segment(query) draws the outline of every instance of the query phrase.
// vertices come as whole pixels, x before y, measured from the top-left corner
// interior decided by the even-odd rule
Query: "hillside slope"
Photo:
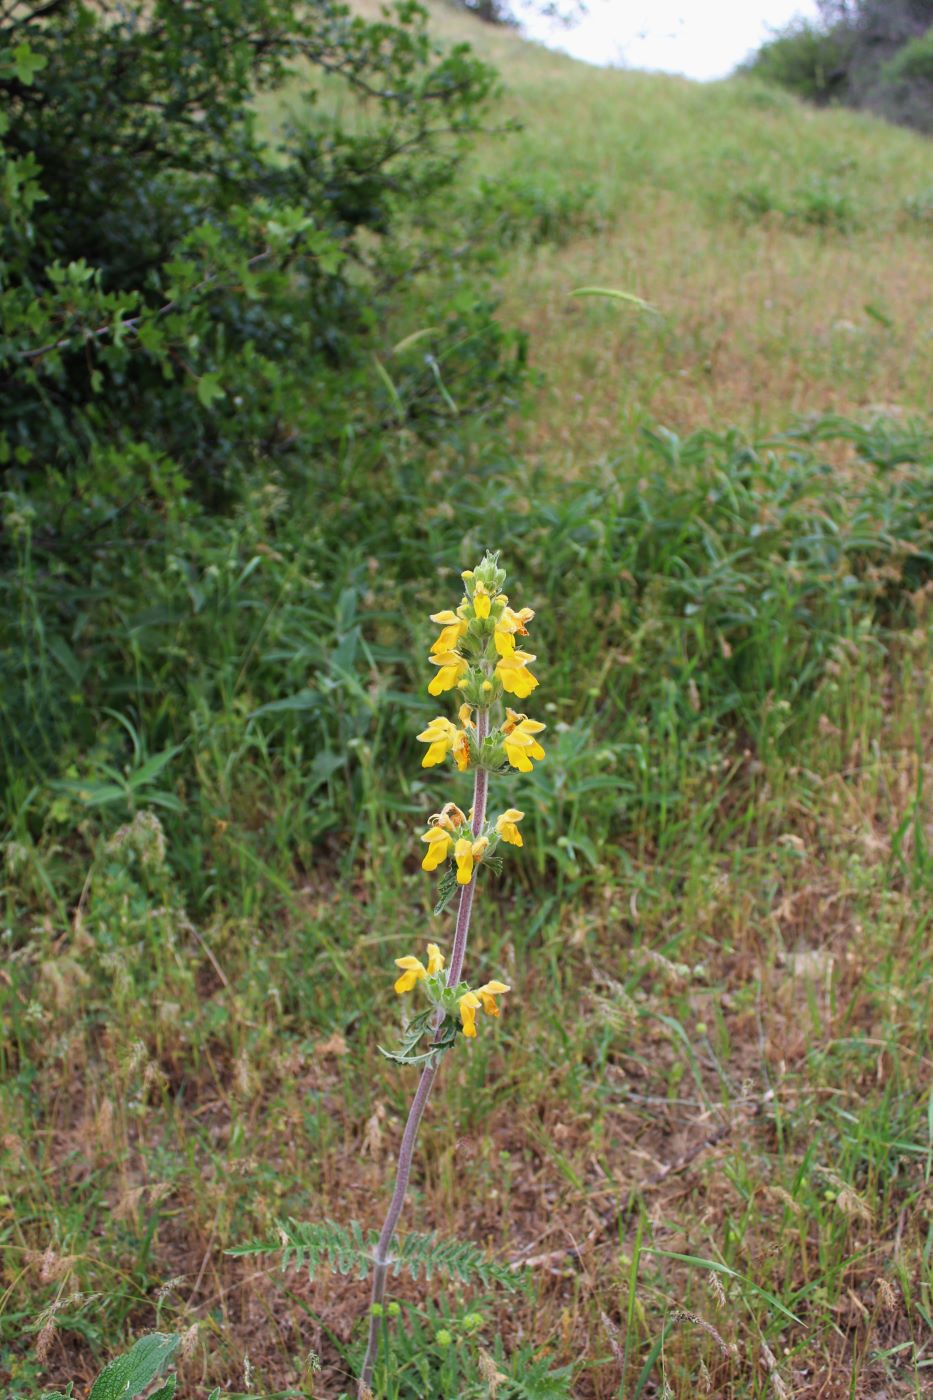
[[[589,189],[591,218],[562,245],[516,254],[501,282],[504,318],[531,332],[532,355],[549,381],[533,414],[532,440],[545,452],[577,458],[604,453],[625,426],[654,418],[678,430],[728,422],[771,429],[803,413],[869,411],[874,405],[909,412],[928,404],[933,373],[933,146],[924,138],[852,112],[812,110],[784,94],[744,79],[704,85],[669,76],[592,68],[438,5],[433,9],[439,35],[468,41],[498,66],[505,86],[504,110],[523,124],[520,134],[489,139],[464,178],[504,174],[532,196]],[[571,300],[571,290],[588,284],[635,291],[660,310],[660,317],[642,318],[616,303]]]

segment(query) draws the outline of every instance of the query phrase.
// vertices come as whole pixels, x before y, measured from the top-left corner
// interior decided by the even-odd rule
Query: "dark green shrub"
[[[886,102],[892,110],[896,108],[905,122],[925,131],[933,131],[933,26],[925,34],[910,41],[897,51],[882,69],[881,77]]]
[[[595,185],[585,181],[568,186],[544,174],[527,175],[516,174],[493,179],[482,177],[468,209],[468,214],[483,240],[495,248],[510,247],[520,243],[562,245],[576,234],[595,231],[599,224],[599,216],[595,204]]]
[[[894,121],[923,130],[933,130],[933,69],[931,39],[933,32],[933,3],[929,0],[818,0],[820,20],[796,22],[761,47],[745,69],[820,105],[835,100],[854,107],[868,109]]]
[[[493,88],[493,74],[462,46],[443,53],[427,36],[423,8],[401,0],[386,20],[368,23],[331,0],[158,0],[152,4],[60,0],[52,6],[0,8],[0,506],[6,526],[0,544],[0,656],[5,674],[2,754],[8,794],[39,779],[60,778],[81,754],[81,781],[123,759],[128,724],[142,737],[135,768],[172,746],[181,719],[167,693],[152,702],[148,688],[193,618],[255,617],[235,582],[248,560],[226,563],[247,519],[253,550],[290,497],[342,503],[351,471],[376,471],[401,443],[414,462],[443,444],[461,451],[512,407],[524,370],[523,341],[502,330],[475,267],[486,255],[482,242],[450,238],[447,187]],[[259,125],[255,99],[286,86],[302,103],[274,138]],[[223,705],[228,676],[214,658],[204,702]],[[413,328],[426,332],[395,355],[392,343]],[[210,649],[210,637],[188,634],[188,644]],[[122,717],[101,723],[101,705]]]
[[[844,99],[846,94],[849,45],[843,32],[836,30],[826,32],[808,21],[798,21],[761,46],[752,60],[744,67],[746,71],[763,80],[784,87],[804,99],[823,105]]]
[[[458,143],[474,129],[493,75],[462,47],[442,54],[428,38],[420,6],[400,0],[390,20],[368,24],[331,0],[212,0],[124,4],[65,1],[32,10],[9,6],[0,29],[4,218],[0,241],[0,464],[5,489],[47,501],[45,525],[58,541],[75,530],[99,529],[107,513],[146,503],[161,511],[190,496],[216,507],[236,496],[239,479],[260,459],[269,462],[341,437],[351,419],[359,421],[359,373],[389,287],[424,255],[424,240],[393,238],[413,210],[423,211],[430,242],[430,208],[454,172]],[[271,141],[260,132],[253,98],[286,83],[304,88],[303,114]],[[347,116],[338,122],[325,80],[348,88]]]

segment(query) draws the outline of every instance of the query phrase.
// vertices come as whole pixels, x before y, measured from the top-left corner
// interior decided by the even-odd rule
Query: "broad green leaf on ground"
[[[133,1400],[161,1375],[180,1344],[180,1336],[173,1334],[152,1333],[140,1338],[128,1352],[116,1358],[100,1373],[91,1390],[89,1400]],[[163,1387],[157,1394],[163,1400],[167,1400],[171,1393]]]

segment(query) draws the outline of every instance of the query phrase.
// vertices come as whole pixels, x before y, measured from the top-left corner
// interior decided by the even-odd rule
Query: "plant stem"
[[[405,1200],[420,1123],[439,1068],[439,1059],[426,1065],[421,1075],[409,1112],[400,1147],[394,1189],[384,1224],[380,1234],[373,1260],[373,1278],[367,1347],[359,1379],[358,1400],[366,1400],[371,1394],[371,1383],[378,1345],[380,1316],[373,1308],[383,1306],[387,1276],[391,1260],[389,1252]],[[466,949],[476,881],[476,868],[470,882],[461,888],[454,939],[447,975],[447,986],[453,986],[460,980]],[[475,838],[484,825],[488,790],[488,772],[478,767],[475,772],[472,830]],[[488,709],[476,712],[476,740],[479,747],[487,736],[489,719]]]

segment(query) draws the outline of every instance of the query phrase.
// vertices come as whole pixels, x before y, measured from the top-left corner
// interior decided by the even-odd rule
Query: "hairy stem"
[[[476,883],[476,871],[469,884],[461,889],[454,940],[448,967],[447,986],[454,986],[461,979]],[[484,826],[488,789],[488,772],[478,767],[475,774],[472,831],[475,838]],[[488,733],[488,710],[479,710],[476,719],[476,743],[479,748]]]
[[[390,1249],[405,1200],[420,1123],[439,1068],[439,1060],[428,1063],[422,1072],[410,1109],[400,1146],[394,1190],[374,1254],[372,1291],[367,1346],[359,1381],[358,1400],[368,1400],[378,1345],[380,1318],[377,1307],[382,1307],[390,1262]],[[453,946],[447,972],[447,986],[453,986],[460,980],[466,949],[476,881],[475,868],[470,882],[461,888]],[[478,767],[475,774],[472,830],[475,837],[482,829],[485,819],[488,788],[488,772]],[[489,710],[478,710],[476,718],[476,741],[480,746],[488,734]]]

